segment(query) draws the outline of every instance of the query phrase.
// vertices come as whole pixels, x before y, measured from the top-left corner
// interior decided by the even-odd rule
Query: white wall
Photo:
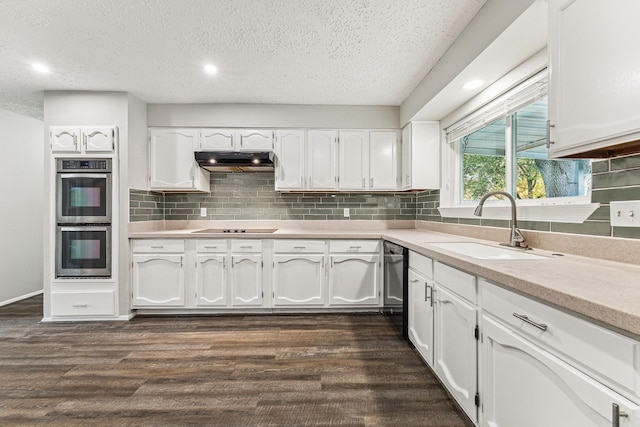
[[[148,104],[148,123],[149,127],[160,126],[191,127],[245,127],[290,128],[375,129],[399,129],[399,107],[393,106],[332,106],[310,105],[230,104]]]
[[[44,126],[42,121],[12,113],[4,110],[0,110],[0,305],[4,305],[41,292],[43,288],[42,272],[43,268],[43,237],[44,193],[43,150]]]

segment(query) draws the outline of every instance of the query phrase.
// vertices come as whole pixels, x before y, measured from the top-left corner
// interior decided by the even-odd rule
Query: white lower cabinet
[[[132,283],[133,293],[132,304],[134,308],[147,306],[160,307],[185,307],[185,279],[184,254],[133,254],[133,266]]]
[[[224,307],[228,305],[227,266],[227,260],[228,256],[225,254],[198,254],[196,257],[196,307]]]
[[[325,253],[315,254],[304,253],[298,254],[285,254],[275,253],[273,267],[274,278],[273,283],[273,306],[324,306],[325,282]]]
[[[433,286],[433,282],[410,268],[408,272],[409,299],[408,310],[408,333],[409,339],[429,366],[433,368],[433,347],[434,335],[433,301],[432,296]]]
[[[380,306],[381,261],[380,250],[380,242],[376,240],[335,240],[330,243],[329,305],[340,306]]]
[[[482,318],[483,332],[482,355],[483,362],[482,373],[482,426],[501,427],[538,427],[542,426],[581,427],[637,426],[639,422],[638,415],[639,406],[628,400],[556,357],[484,314]],[[618,405],[620,413],[624,415],[614,419],[613,405]]]
[[[51,291],[51,313],[54,318],[63,318],[74,319],[81,318],[85,319],[90,318],[115,317],[117,304],[117,293],[115,289],[85,289],[81,290],[75,289],[67,289],[57,290]]]
[[[241,254],[231,253],[231,272],[230,283],[232,300],[231,305],[237,307],[262,307],[264,295],[263,292],[262,267],[262,253]]]
[[[475,421],[477,417],[476,399],[477,387],[477,341],[475,336],[477,321],[477,308],[469,302],[449,291],[437,282],[434,291],[434,360],[435,372],[468,416]]]

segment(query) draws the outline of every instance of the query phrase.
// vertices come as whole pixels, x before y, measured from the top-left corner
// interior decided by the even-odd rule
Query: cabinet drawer
[[[380,240],[331,240],[330,243],[330,251],[335,253],[336,252],[379,252],[380,248]]]
[[[640,370],[636,369],[640,364],[640,342],[616,333],[568,313],[492,284],[482,278],[480,282],[483,310],[522,334],[539,343],[544,344],[584,366],[596,377],[602,380],[609,380],[640,397]],[[513,315],[526,316],[541,327],[536,327]]]
[[[277,253],[325,253],[325,240],[274,240],[274,251]]]
[[[250,252],[262,252],[262,240],[231,240],[231,251],[235,253]]]
[[[434,264],[434,278],[436,282],[475,304],[477,302],[476,281],[475,276],[436,261]]]
[[[152,239],[148,240],[133,240],[133,253],[181,253],[185,251],[185,245],[184,240],[178,239]]]
[[[102,291],[72,292],[52,292],[51,297],[52,315],[55,317],[61,317],[70,316],[74,317],[81,316],[115,316],[116,298],[116,294],[114,290],[106,290]]]
[[[226,253],[228,245],[228,240],[223,239],[200,240],[200,239],[196,241],[196,251],[199,253]]]
[[[433,263],[432,259],[413,251],[409,251],[409,267],[425,277],[425,278],[433,279]]]

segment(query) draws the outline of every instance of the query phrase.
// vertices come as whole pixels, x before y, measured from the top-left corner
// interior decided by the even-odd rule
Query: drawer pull
[[[87,306],[87,304],[74,304],[73,307],[76,308],[86,308]]]
[[[163,246],[151,246],[152,249],[162,249],[165,247]]]
[[[350,246],[349,250],[357,250],[361,249],[361,246]]]
[[[214,249],[218,247],[219,246],[204,246],[205,249]]]
[[[618,404],[614,403],[612,405],[612,427],[619,427],[620,425],[620,417],[628,417],[628,414],[624,412],[620,411],[620,408]]]
[[[253,247],[249,245],[247,246],[240,246],[241,249],[250,249]]]
[[[529,324],[543,331],[547,331],[547,324],[537,323],[529,319],[527,315],[523,315],[513,312],[513,316]]]
[[[306,246],[293,246],[294,249],[306,249]]]

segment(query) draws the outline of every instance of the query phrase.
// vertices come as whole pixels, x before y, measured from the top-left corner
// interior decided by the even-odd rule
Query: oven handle
[[[61,232],[62,231],[108,231],[112,227],[110,226],[58,226]]]
[[[102,178],[106,179],[110,175],[112,174],[109,173],[102,173],[98,174],[94,173],[73,173],[69,174],[65,173],[58,173],[59,177],[63,179],[84,178]]]

